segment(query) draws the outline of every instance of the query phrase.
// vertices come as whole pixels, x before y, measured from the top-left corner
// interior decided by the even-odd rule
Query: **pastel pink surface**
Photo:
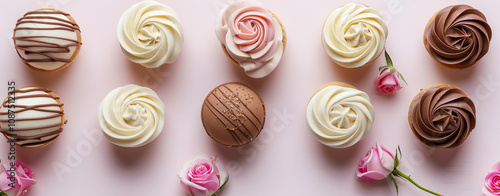
[[[287,48],[280,64],[270,75],[262,79],[250,79],[241,69],[231,63],[224,54],[214,32],[215,19],[222,6],[234,0],[196,0],[186,1],[160,0],[177,11],[184,29],[185,41],[180,58],[173,64],[154,69],[147,69],[129,62],[121,51],[116,35],[116,26],[121,13],[139,0],[106,1],[98,0],[79,1],[75,0],[26,0],[3,2],[5,9],[1,12],[0,35],[0,49],[3,61],[0,73],[4,86],[0,85],[0,97],[7,96],[7,80],[14,80],[18,88],[29,85],[40,85],[52,89],[64,101],[68,122],[59,138],[47,147],[36,149],[18,149],[16,156],[33,170],[37,183],[30,188],[28,195],[185,195],[177,176],[184,163],[199,154],[217,155],[225,164],[231,178],[220,196],[281,195],[396,195],[390,179],[368,184],[357,181],[355,173],[359,159],[377,142],[393,152],[399,144],[404,155],[399,169],[427,188],[445,195],[480,195],[486,173],[500,160],[498,141],[500,134],[497,130],[500,90],[500,68],[498,68],[500,44],[499,28],[500,24],[500,1],[429,1],[391,0],[387,1],[365,0],[359,2],[373,7],[380,11],[388,23],[389,33],[386,46],[396,67],[410,84],[389,97],[377,95],[373,82],[378,73],[377,68],[386,62],[382,56],[371,65],[357,69],[346,69],[334,64],[321,46],[321,28],[328,14],[348,1],[313,0],[309,1],[260,0],[268,9],[273,11],[285,25],[288,37]],[[368,93],[376,110],[376,118],[372,131],[366,139],[347,149],[332,149],[320,144],[307,130],[305,112],[308,100],[318,87],[333,80],[351,84]],[[430,149],[416,139],[408,126],[407,115],[409,104],[420,89],[436,83],[452,84],[460,87],[470,95],[477,107],[477,126],[465,143],[454,149]],[[19,59],[13,46],[12,31],[16,22],[25,13],[43,7],[54,7],[71,14],[81,27],[83,47],[73,65],[54,73],[42,73],[31,70]],[[442,7],[463,2],[482,11],[493,29],[493,37],[488,54],[474,66],[465,70],[454,70],[441,66],[430,57],[422,43],[423,32],[428,19]],[[131,83],[153,88],[166,105],[165,127],[161,135],[151,143],[141,148],[121,148],[109,143],[101,133],[96,116],[99,103],[110,90]],[[267,117],[265,128],[256,140],[244,147],[230,148],[218,144],[206,135],[200,119],[200,110],[206,94],[217,85],[232,81],[243,82],[259,93],[266,104]],[[409,196],[428,195],[407,182],[399,181],[400,195]],[[0,142],[0,160],[7,161],[8,145],[3,138]]]

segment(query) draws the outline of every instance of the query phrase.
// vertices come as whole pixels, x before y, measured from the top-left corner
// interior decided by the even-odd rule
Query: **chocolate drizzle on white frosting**
[[[15,127],[14,131],[11,131],[8,126],[5,126],[9,120],[8,116],[10,112],[7,110],[9,98],[4,101],[0,110],[0,119],[1,127],[0,131],[9,139],[15,139],[15,143],[23,147],[33,147],[42,146],[51,142],[59,136],[63,129],[63,125],[67,123],[64,117],[63,103],[60,102],[60,98],[56,96],[49,89],[41,87],[25,87],[15,91],[15,109],[13,109],[15,116]]]
[[[18,51],[19,55],[25,63],[32,65],[34,63],[59,62],[62,64],[55,67],[56,69],[65,65],[71,62],[78,47],[82,44],[80,40],[80,27],[72,19],[70,15],[61,11],[44,9],[27,12],[23,17],[18,20],[14,29],[14,34],[13,39],[15,43],[15,47]],[[51,70],[53,67],[43,67],[35,66],[36,68]]]

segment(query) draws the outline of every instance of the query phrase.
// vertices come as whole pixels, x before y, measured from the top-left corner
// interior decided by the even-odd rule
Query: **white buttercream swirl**
[[[332,12],[325,21],[322,32],[322,40],[324,48],[332,60],[339,65],[348,68],[354,68],[362,66],[376,59],[381,54],[385,47],[385,44],[388,33],[388,29],[379,12],[372,8],[358,3],[348,3]]]
[[[355,144],[368,135],[371,130],[375,115],[373,107],[370,102],[369,96],[365,93],[359,90],[353,88],[330,85],[317,92],[311,99],[307,108],[307,122],[311,131],[320,142],[328,146],[338,148],[346,148]]]
[[[176,13],[169,6],[153,1],[143,1],[132,6],[123,13],[118,23],[117,32],[118,38],[123,52],[132,62],[137,63],[149,68],[153,68],[158,67],[166,63],[173,63],[178,57],[182,49],[183,41],[183,31]]]
[[[278,20],[272,16],[272,14],[264,8],[262,4],[256,1],[237,1],[224,8],[219,14],[217,18],[215,29],[218,40],[224,45],[228,55],[244,69],[246,74],[253,78],[261,78],[266,76],[272,72],[279,63],[284,52],[284,46],[283,42],[284,36],[283,30]]]
[[[149,88],[131,84],[126,86],[120,87],[113,90],[104,98],[99,107],[98,116],[99,123],[105,135],[111,143],[125,147],[136,147],[145,145],[152,141],[160,134],[163,129],[164,123],[164,113],[165,107],[163,103],[155,92]]]

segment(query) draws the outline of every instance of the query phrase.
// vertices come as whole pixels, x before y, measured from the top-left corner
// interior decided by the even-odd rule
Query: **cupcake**
[[[28,12],[21,18],[17,21],[13,36],[15,48],[20,58],[31,68],[38,71],[48,72],[52,72],[60,70],[71,64],[78,55],[82,42],[80,29],[76,22],[71,15],[56,9],[44,8]]]
[[[130,61],[141,65],[148,68],[155,68],[167,63],[173,63],[179,56],[181,52],[183,44],[183,30],[177,15],[173,9],[165,5],[155,1],[144,1],[135,4],[126,10],[122,15],[118,23],[117,34],[122,51]]]
[[[164,126],[165,106],[156,93],[152,89],[131,84],[125,86],[119,87],[113,90],[104,98],[99,107],[98,114],[98,120],[103,133],[110,142],[116,145],[124,147],[139,147],[148,144],[158,137],[162,131]]]
[[[245,85],[237,82],[232,82],[220,85],[211,91],[207,96],[203,104],[201,112],[201,117],[203,125],[208,135],[217,142],[223,145],[231,147],[236,147],[245,145],[257,138],[264,126],[266,114],[264,103],[259,95],[254,91]]]
[[[218,40],[219,40],[226,55],[231,61],[241,67],[249,77],[256,78],[262,78],[270,74],[278,65],[283,55],[285,48],[287,39],[285,29],[280,21],[275,14],[264,8],[262,4],[256,1],[251,0],[247,1],[237,1],[222,9],[217,18],[215,29]]]
[[[476,113],[474,104],[464,91],[455,86],[442,84],[434,85],[422,90],[411,102],[408,114],[408,121],[411,129],[417,138],[423,143],[431,147],[450,148],[458,146],[464,142],[475,127],[476,121]]]
[[[368,64],[377,59],[384,50],[388,31],[387,27],[379,12],[373,8],[357,3],[348,3],[335,10],[329,15],[324,23],[322,31],[322,41],[324,49],[333,61],[340,66],[348,68],[357,68]]]
[[[348,148],[364,138],[370,133],[375,116],[374,109],[370,102],[370,98],[365,92],[358,90],[354,87],[348,84],[340,82],[332,82],[321,87],[311,98],[307,107],[306,116],[307,122],[309,129],[316,139],[323,144],[335,148]]]
[[[62,103],[59,97],[50,90],[44,87],[34,86],[30,86],[15,90],[5,99],[0,108],[0,123],[1,131],[9,142],[13,142],[23,148],[37,148],[45,146],[49,144],[55,140],[63,130],[63,127],[67,122],[65,118],[65,111]]]
[[[452,5],[442,9],[433,15],[427,24],[423,39],[424,45],[431,57],[441,64],[447,67],[457,69],[461,69],[469,67],[473,65],[477,62],[488,52],[492,34],[491,28],[487,22],[486,17],[478,10],[466,5]]]

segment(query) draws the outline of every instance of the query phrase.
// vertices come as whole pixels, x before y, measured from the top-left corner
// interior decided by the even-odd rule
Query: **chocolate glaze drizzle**
[[[27,105],[23,105],[15,104],[15,112],[16,116],[15,121],[17,123],[21,123],[27,121],[35,121],[44,120],[61,117],[64,120],[64,113],[63,104],[58,101],[60,98],[56,96],[51,95],[51,90],[41,87],[29,87],[28,89],[24,88],[20,89],[14,91],[16,95],[15,100],[18,100],[30,98],[51,98],[59,102],[58,103],[50,104]],[[59,123],[46,126],[35,126],[21,129],[16,127],[14,131],[10,131],[8,127],[1,127],[0,130],[8,139],[14,138],[16,139],[16,143],[23,147],[34,147],[39,146],[50,143],[52,141],[57,138],[63,129],[63,124],[67,123],[66,119],[65,121]],[[33,118],[17,118],[18,114],[29,111],[37,111],[52,114]],[[48,128],[58,128],[55,130],[50,132],[42,133],[31,136],[20,136],[18,132],[38,130]],[[18,95],[21,93],[35,92],[36,91],[42,91],[46,93],[33,94],[31,95]],[[2,104],[3,109],[4,108],[8,107],[7,102],[9,100],[5,100]],[[42,138],[49,136],[56,136],[47,140],[42,140]],[[46,109],[48,107],[55,107],[59,107],[59,110]],[[0,112],[0,115],[8,115],[8,112]],[[0,121],[0,122],[4,123],[8,122],[8,119],[4,119]],[[28,140],[33,140],[32,142],[20,144]]]
[[[265,111],[263,103],[260,99],[254,100],[254,96],[258,96],[250,89],[238,83],[228,83],[219,86],[210,92],[204,102],[204,109],[207,109],[215,119],[205,119],[210,117],[202,115],[203,122],[208,134],[217,141],[229,146],[239,146],[248,143],[258,136],[258,135],[263,128],[265,119]],[[218,130],[214,127],[220,127],[221,124],[224,129],[222,130]],[[259,104],[262,105],[259,107],[254,107]],[[227,132],[230,134],[220,133],[222,132]]]
[[[32,36],[14,36],[15,44],[15,48],[24,51],[25,55],[36,54],[44,56],[47,58],[37,58],[33,59],[25,58],[19,55],[25,62],[63,62],[67,63],[71,62],[71,58],[58,58],[54,56],[54,54],[61,53],[67,53],[71,52],[70,47],[82,45],[82,43],[77,39],[69,39],[53,36],[41,36],[36,34]],[[79,26],[74,22],[69,19],[69,14],[59,11],[36,10],[26,13],[22,18],[17,21],[15,31],[21,30],[40,31],[50,31],[59,30],[75,32],[76,31],[80,32]],[[53,42],[56,40],[63,40],[70,43],[66,44],[60,44]],[[18,27],[22,24],[33,24],[33,27]],[[67,17],[67,19],[62,19],[53,15],[63,15]],[[53,26],[42,28],[39,24]],[[26,42],[23,44],[19,44],[15,41],[21,41]],[[45,14],[49,16],[37,16],[37,14]],[[54,41],[46,41],[48,40],[54,40]]]

